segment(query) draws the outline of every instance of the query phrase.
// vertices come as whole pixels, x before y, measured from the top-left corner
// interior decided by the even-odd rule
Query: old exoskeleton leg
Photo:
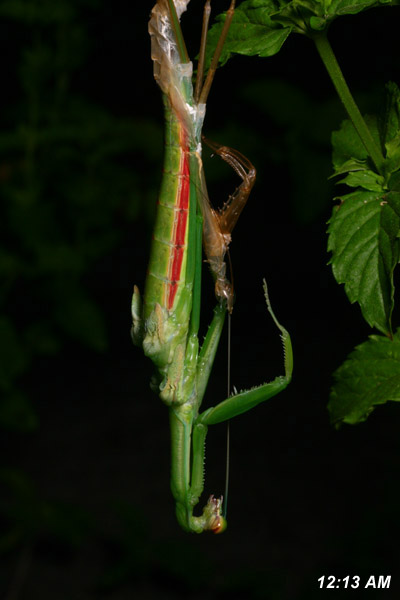
[[[204,249],[212,272],[216,280],[215,287],[216,296],[221,300],[226,300],[228,311],[232,313],[234,295],[232,285],[226,277],[226,270],[225,255],[231,240],[231,234],[246,203],[256,178],[256,171],[253,165],[246,157],[236,150],[210,141],[203,137],[203,141],[217,154],[230,165],[241,178],[242,182],[221,208],[216,210],[209,206],[209,210],[205,210],[203,214],[204,221],[203,238]]]

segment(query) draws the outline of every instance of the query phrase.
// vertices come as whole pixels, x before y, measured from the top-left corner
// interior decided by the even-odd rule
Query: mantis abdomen
[[[156,302],[168,311],[175,311],[180,304],[188,302],[186,297],[191,291],[191,281],[188,289],[186,279],[186,273],[189,221],[190,183],[190,158],[188,144],[185,139],[186,135],[182,125],[167,105],[166,110],[166,139],[164,164],[162,184],[157,205],[157,212],[144,297],[144,317],[147,318],[154,309]],[[184,319],[188,319],[190,311],[186,310],[186,315],[182,315]]]

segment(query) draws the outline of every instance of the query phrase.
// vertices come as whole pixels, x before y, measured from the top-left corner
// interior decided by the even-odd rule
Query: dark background
[[[167,410],[149,388],[151,365],[130,342],[130,299],[134,282],[143,290],[155,203],[161,175],[163,114],[159,90],[153,81],[147,23],[152,3],[90,0],[0,1],[1,88],[0,135],[1,230],[0,385],[1,398],[0,595],[3,600],[72,600],[154,598],[308,600],[326,595],[397,599],[399,592],[399,408],[394,404],[378,408],[364,425],[333,429],[326,408],[333,373],[353,347],[371,334],[356,305],[351,307],[328,267],[326,225],[337,190],[330,179],[330,132],[346,117],[311,41],[293,34],[276,57],[265,59],[235,57],[218,73],[208,104],[205,132],[209,138],[236,148],[249,157],[258,170],[258,180],[233,237],[231,249],[237,299],[233,316],[232,383],[240,390],[273,378],[283,370],[279,335],[266,311],[261,284],[266,276],[275,313],[292,335],[295,363],[293,382],[283,394],[232,422],[231,479],[227,531],[221,536],[184,534],[177,525],[169,485],[169,440]],[[399,81],[399,9],[382,8],[334,22],[330,39],[362,111],[379,111],[386,80]],[[205,496],[224,491],[225,426],[210,427],[207,446]],[[392,575],[391,590],[319,591],[318,577],[360,575],[362,588],[370,575]],[[205,162],[210,198],[220,205],[238,183],[230,169],[206,152]],[[192,57],[197,51],[202,3],[193,0],[182,22]],[[226,365],[224,347],[217,359],[205,401],[209,406],[224,398]],[[204,269],[204,329],[211,318],[214,300],[211,279]],[[226,8],[224,1],[215,2],[215,13]]]

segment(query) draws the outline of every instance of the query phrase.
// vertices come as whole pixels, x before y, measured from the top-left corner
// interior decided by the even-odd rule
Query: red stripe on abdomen
[[[178,194],[178,199],[176,208],[172,243],[173,247],[170,265],[170,270],[168,278],[170,282],[169,285],[168,299],[167,306],[169,311],[172,308],[181,277],[181,272],[185,249],[185,242],[188,218],[190,190],[190,177],[188,147],[184,143],[182,151],[182,163],[180,175],[180,184]]]

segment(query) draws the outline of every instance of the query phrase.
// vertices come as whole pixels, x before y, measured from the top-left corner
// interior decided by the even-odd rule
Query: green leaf
[[[322,0],[314,3],[321,5],[326,11],[329,16],[334,17],[350,14],[356,14],[370,8],[379,6],[384,4],[391,5],[395,5],[399,3],[395,0],[326,0]]]
[[[333,151],[332,156],[333,166],[336,174],[340,174],[346,171],[360,170],[361,168],[368,169],[368,153],[351,121],[343,121],[339,130],[332,133],[332,141]],[[376,144],[380,147],[381,143],[377,117],[366,115],[365,121]]]
[[[251,0],[245,0],[236,9],[229,33],[220,60],[221,64],[225,64],[233,52],[250,56],[257,55],[264,57],[272,56],[278,52],[289,35],[293,31],[300,34],[311,35],[328,27],[331,21],[339,16],[359,13],[364,10],[384,4],[398,5],[400,0]],[[207,55],[206,64],[209,65],[212,54],[217,44],[225,15],[217,16],[217,22],[210,31],[207,46]]]
[[[385,181],[384,177],[370,170],[366,169],[366,170],[355,171],[351,172],[343,179],[338,182],[343,183],[351,187],[361,187],[369,191],[374,191],[382,193],[384,192],[384,185]]]
[[[386,85],[386,105],[380,120],[375,116],[365,115],[365,121],[377,146],[385,150],[385,173],[386,179],[393,173],[400,169],[400,92],[398,86],[391,82]],[[335,174],[356,170],[366,170],[370,169],[368,153],[350,120],[343,121],[339,130],[332,133],[332,139],[333,153],[332,157]]]
[[[331,422],[336,423],[342,422],[354,424],[364,421],[376,405],[383,404],[389,401],[400,401],[400,333],[398,329],[392,339],[377,335],[370,336],[368,340],[355,348],[334,375],[335,382],[331,392],[330,400],[328,406]]]
[[[335,169],[335,173],[331,177],[331,178],[344,173],[359,171],[364,171],[368,170],[368,165],[366,160],[362,160],[355,158],[351,158],[343,162],[339,161],[336,165],[336,167],[334,163]]]
[[[400,168],[400,91],[396,84],[389,82],[386,87],[387,93],[387,102],[386,111],[384,119],[383,132],[384,143],[386,151],[386,161],[385,165],[387,173],[392,173],[396,171]]]
[[[332,21],[338,17],[346,15],[354,15],[370,8],[377,7],[384,4],[389,5],[395,5],[399,4],[399,0],[295,0],[284,3],[287,4],[286,13],[291,15],[292,19],[299,21],[299,15],[303,15],[304,22],[308,30],[313,30],[320,31],[326,29]]]
[[[393,308],[394,287],[393,282],[393,272],[399,258],[400,192],[383,193],[359,190],[342,197],[341,204],[335,208],[329,223],[329,235],[328,248],[332,253],[331,263],[334,275],[338,283],[344,283],[346,293],[352,303],[357,301],[360,305],[365,320],[372,326],[387,334],[391,332],[391,316]]]
[[[220,58],[220,64],[225,64],[232,54],[236,53],[251,56],[257,55],[263,57],[272,56],[278,52],[292,30],[291,26],[283,26],[277,22],[272,22],[271,15],[277,12],[276,3],[271,0],[245,0],[236,10]],[[218,22],[209,31],[207,42],[206,64],[209,65],[220,36],[225,18],[225,13],[217,18]]]
[[[366,117],[366,121],[376,144],[386,149],[384,168],[384,176],[375,172],[369,160],[368,154],[351,122],[347,120],[342,123],[340,130],[332,133],[334,175],[347,173],[346,177],[339,182],[358,189],[355,192],[341,197],[341,205],[334,210],[330,222],[328,248],[333,254],[331,261],[334,275],[338,282],[345,284],[345,290],[351,302],[359,302],[364,317],[368,323],[382,332],[391,335],[391,318],[394,300],[393,271],[399,259],[400,174],[400,93],[396,84],[390,83],[386,89],[387,101],[382,120],[372,116]]]

